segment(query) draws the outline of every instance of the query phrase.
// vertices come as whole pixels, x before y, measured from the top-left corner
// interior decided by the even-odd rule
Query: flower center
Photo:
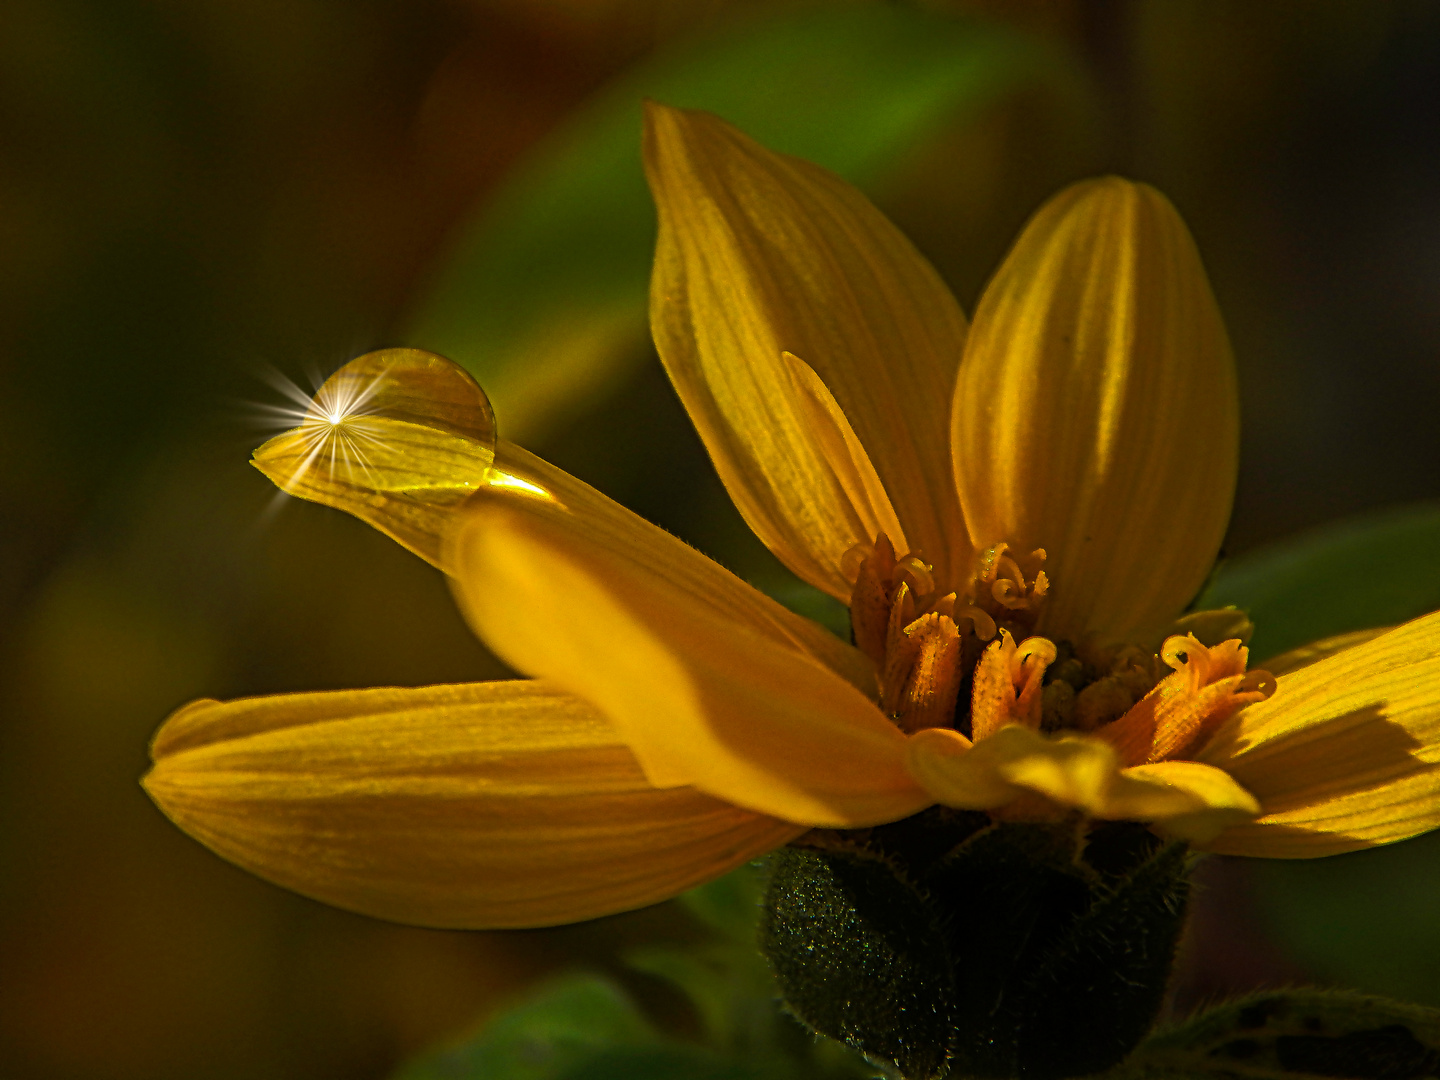
[[[1275,678],[1263,670],[1247,671],[1248,649],[1235,636],[1209,646],[1190,632],[1168,636],[1157,651],[1133,644],[1100,648],[1037,636],[1032,633],[1049,588],[1043,549],[1017,556],[1002,542],[983,553],[964,591],[939,594],[931,568],[917,551],[899,557],[883,532],[873,544],[852,547],[842,565],[854,584],[850,608],[855,644],[875,661],[880,675],[880,707],[907,733],[926,727],[951,727],[975,742],[1012,723],[1048,732],[1080,731],[1111,743],[1125,766],[1193,755],[1234,712],[1275,692]],[[1191,615],[1187,624],[1225,623]]]

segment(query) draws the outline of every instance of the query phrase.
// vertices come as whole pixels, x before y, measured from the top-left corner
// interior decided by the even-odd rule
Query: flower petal
[[[299,426],[270,440],[256,451],[252,463],[286,493],[351,512],[434,565],[441,565],[440,536],[452,512],[473,492],[495,479],[491,474],[496,439],[493,413],[483,392],[463,368],[431,352],[400,348],[368,353],[347,363],[321,386]]]
[[[1193,241],[1172,205],[1153,188],[1112,177],[1073,185],[1051,200],[1030,221],[979,302],[954,396],[953,460],[965,518],[976,550],[1004,541],[1021,550],[1044,547],[1051,589],[1040,627],[1047,636],[1119,641],[1158,631],[1195,595],[1214,561],[1230,511],[1236,475],[1238,416],[1234,366],[1223,325]]]
[[[559,924],[643,906],[704,882],[796,836],[796,826],[726,804],[689,788],[654,789],[610,724],[580,700],[540,683],[515,682],[301,694],[190,704],[171,717],[156,736],[146,788],[170,819],[220,854],[262,877],[320,900],[371,915],[430,926],[485,928]]]
[[[497,444],[495,474],[505,480],[492,482],[476,512],[484,513],[486,508],[502,504],[524,515],[535,516],[566,537],[566,543],[595,549],[629,563],[686,594],[689,603],[710,610],[718,617],[743,623],[788,649],[797,649],[842,675],[869,698],[878,695],[875,666],[867,656],[820,625],[790,611],[672,535],[650,523],[583,482],[514,445],[502,441]],[[465,510],[456,516],[463,521]]]
[[[1059,804],[1098,814],[1106,805],[1109,791],[1118,774],[1118,759],[1110,745],[1077,734],[1052,737],[1013,723],[969,747],[969,740],[951,729],[925,728],[910,737],[907,760],[915,779],[938,802],[958,809],[993,809],[1012,801],[1027,791],[1038,793]]]
[[[1362,644],[1393,630],[1394,625],[1348,632],[1321,639],[1285,652],[1266,662],[1264,668],[1277,677],[1296,671],[1353,647]]]
[[[966,561],[964,532],[945,454],[948,401],[965,334],[964,314],[931,266],[860,193],[822,168],[765,149],[713,115],[650,104],[646,111],[645,164],[659,212],[659,234],[651,294],[651,327],[662,359],[728,490],[756,534],[801,577],[844,601],[850,597],[839,559],[852,544],[874,540],[819,445],[782,354],[787,349],[812,367],[848,419],[894,506],[911,551],[921,551],[943,582]]]
[[[1223,853],[1280,857],[1321,856],[1406,838],[1440,825],[1440,617],[1440,612],[1408,623],[1388,633],[1281,676],[1273,698],[1248,707],[1227,723],[1196,757],[1222,769],[1259,799],[1265,812],[1258,820],[1226,830],[1210,847]]]
[[[455,534],[456,594],[471,623],[497,654],[521,671],[545,678],[594,704],[615,724],[656,786],[689,784],[734,803],[806,825],[841,827],[891,821],[920,809],[927,801],[903,767],[904,737],[857,688],[812,657],[722,613],[631,553],[619,553],[569,523],[483,499]]]
[[[1166,761],[1124,769],[1110,792],[1101,817],[1118,820],[1135,820],[1153,824],[1166,835],[1196,843],[1208,842],[1229,826],[1255,818],[1262,811],[1259,802],[1226,773],[1214,767],[1191,761]]]

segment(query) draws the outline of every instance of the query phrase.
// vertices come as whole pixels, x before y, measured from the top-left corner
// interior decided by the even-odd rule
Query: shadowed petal
[[[801,577],[844,601],[850,597],[839,559],[850,545],[875,540],[825,455],[781,353],[789,350],[811,367],[847,417],[898,517],[910,549],[922,551],[942,582],[965,560],[963,528],[945,453],[948,402],[965,334],[965,318],[948,290],[914,247],[857,190],[815,165],[768,151],[713,115],[650,104],[646,111],[645,161],[660,220],[651,298],[652,329],[662,360],[732,497],[757,535]]]
[[[1228,772],[1259,799],[1265,812],[1258,820],[1227,830],[1210,847],[1218,852],[1273,857],[1308,857],[1326,855],[1406,838],[1440,826],[1440,666],[1440,614],[1432,614],[1279,677],[1274,697],[1245,709],[1223,727],[1197,757]]]
[[[545,678],[593,703],[616,725],[656,786],[689,784],[730,801],[803,824],[841,827],[893,820],[920,809],[928,801],[909,778],[903,763],[904,737],[861,692],[827,666],[745,623],[726,617],[632,554],[618,553],[569,523],[487,500],[476,504],[455,536],[456,595],[473,626],[497,654],[521,671]]]
[[[804,652],[843,676],[869,698],[877,695],[875,666],[868,657],[820,625],[790,611],[683,542],[575,478],[518,447],[502,441],[497,445],[496,472],[507,479],[508,487],[491,484],[482,502],[469,508],[475,512],[503,505],[522,515],[536,517],[566,537],[566,542],[594,549],[625,562],[687,595],[687,602],[721,618],[743,623],[784,647]]]
[[[1110,792],[1102,816],[1111,819],[1143,821],[1154,825],[1165,835],[1195,843],[1208,842],[1230,825],[1251,820],[1262,811],[1259,802],[1222,770],[1196,762],[1175,760],[1136,766],[1122,770],[1118,780]]]
[[[1021,550],[1044,548],[1051,589],[1039,628],[1050,637],[1134,640],[1159,630],[1195,595],[1214,561],[1230,510],[1236,475],[1238,412],[1233,362],[1221,318],[1190,235],[1169,201],[1150,187],[1111,177],[1074,185],[1051,200],[1030,221],[979,302],[957,384],[953,413],[954,467],[967,525],[977,550],[1004,541]]]
[[[198,701],[173,714],[156,736],[146,789],[172,821],[220,854],[262,877],[320,900],[366,914],[429,926],[476,928],[536,926],[571,922],[654,903],[697,885],[795,837],[796,826],[726,804],[689,788],[654,789],[610,724],[581,701],[541,683],[513,682],[285,695],[224,702]]]

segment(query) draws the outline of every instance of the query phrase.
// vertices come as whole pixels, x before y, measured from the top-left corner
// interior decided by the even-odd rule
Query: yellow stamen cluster
[[[916,552],[899,556],[883,532],[872,545],[858,545],[847,553],[843,566],[853,583],[851,614],[855,644],[875,661],[880,677],[880,707],[907,733],[930,727],[954,729],[972,746],[1012,724],[1047,732],[1082,731],[1111,744],[1126,767],[1188,756],[1237,710],[1274,693],[1275,679],[1265,670],[1246,671],[1248,651],[1238,637],[1208,647],[1192,632],[1167,637],[1158,653],[1136,645],[1084,650],[1032,634],[1049,588],[1042,548],[1017,558],[1003,542],[983,553],[962,599],[954,591],[938,597],[931,567]]]

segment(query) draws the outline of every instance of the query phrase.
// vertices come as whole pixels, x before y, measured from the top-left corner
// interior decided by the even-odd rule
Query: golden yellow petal
[[[353,513],[434,565],[441,565],[441,535],[452,512],[472,493],[489,482],[496,440],[494,419],[487,398],[466,371],[442,357],[422,350],[399,348],[368,353],[341,367],[318,391],[302,424],[268,441],[255,452],[253,464],[287,493]]]
[[[688,784],[742,806],[807,825],[837,827],[865,825],[902,818],[928,802],[904,770],[904,737],[855,686],[817,660],[747,622],[728,617],[635,552],[615,551],[574,525],[543,514],[527,514],[495,500],[481,500],[454,535],[455,592],[472,625],[501,658],[525,673],[542,677],[594,704],[615,724],[656,786]]]
[[[660,219],[651,297],[651,327],[662,359],[728,490],[754,531],[797,575],[845,601],[850,587],[840,570],[841,555],[855,542],[874,540],[827,459],[781,353],[789,350],[810,365],[843,411],[894,507],[909,545],[937,567],[937,581],[948,582],[969,557],[945,449],[949,398],[965,335],[964,315],[932,267],[860,193],[822,168],[767,150],[712,115],[650,104],[646,111],[645,163]]]
[[[1118,820],[1132,820],[1152,823],[1162,834],[1196,843],[1207,843],[1228,827],[1254,818],[1262,811],[1259,802],[1226,773],[1214,767],[1191,761],[1166,761],[1123,769],[1098,816]]]
[[[1021,550],[1044,547],[1051,586],[1039,629],[1049,637],[1129,640],[1160,630],[1195,595],[1214,562],[1230,511],[1236,473],[1238,418],[1234,365],[1223,325],[1193,241],[1172,205],[1154,189],[1113,177],[1076,184],[1049,201],[1030,221],[979,302],[954,396],[953,451],[957,482],[972,542],[978,550],[1003,541]]]
[[[567,543],[585,546],[636,564],[688,596],[689,602],[711,611],[719,617],[744,623],[783,646],[806,653],[842,675],[869,698],[878,695],[875,664],[861,652],[811,620],[796,615],[688,545],[575,478],[518,447],[503,441],[497,443],[495,477],[485,493],[485,504],[467,509],[484,514],[486,507],[502,503],[517,513],[536,517],[567,537]],[[463,522],[465,509],[456,518]]]
[[[908,763],[914,777],[936,802],[960,809],[991,809],[1002,806],[1028,791],[1040,794],[1060,804],[1098,815],[1106,806],[1109,792],[1119,773],[1118,760],[1111,746],[1080,735],[1049,736],[1019,725],[1009,725],[969,747],[969,740],[950,729],[924,729],[911,736],[907,750]]]
[[[1264,669],[1277,676],[1291,673],[1350,648],[1367,642],[1392,630],[1394,626],[1388,626],[1348,632],[1321,639],[1288,651],[1272,658],[1264,664]]]
[[[845,506],[854,517],[851,533],[867,543],[884,534],[903,554],[909,552],[910,546],[887,493],[868,455],[840,406],[819,376],[800,358],[786,351],[781,357],[791,376],[795,401],[805,431],[843,493]]]
[[[916,781],[936,802],[958,809],[984,810],[1001,806],[1021,796],[1024,790],[1000,777],[991,759],[973,756],[973,745],[969,739],[951,728],[924,728],[911,735],[907,747],[907,765]]]
[[[1274,696],[1250,706],[1229,721],[1196,757],[1225,771],[1260,800],[1264,813],[1258,820],[1226,830],[1210,847],[1223,853],[1279,857],[1307,857],[1325,855],[1407,838],[1440,825],[1440,612],[1409,622],[1385,634],[1280,676]]]
[[[429,926],[476,928],[538,926],[575,921],[654,903],[712,878],[796,836],[796,826],[729,805],[689,788],[654,789],[608,721],[578,699],[537,682],[515,682],[301,694],[190,704],[171,717],[156,736],[146,790],[175,823],[222,856],[267,879],[320,900],[366,914]]]

